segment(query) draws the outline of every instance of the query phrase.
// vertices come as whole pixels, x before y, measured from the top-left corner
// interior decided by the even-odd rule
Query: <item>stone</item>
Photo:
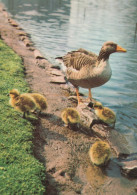
[[[52,65],[51,68],[59,70],[61,69],[60,66],[56,65]]]
[[[52,77],[50,83],[61,84],[66,84],[66,82],[63,76],[59,76],[57,77]]]
[[[51,73],[52,75],[59,76],[64,76],[62,72],[60,70],[54,69],[56,70],[52,70]]]
[[[122,161],[121,170],[122,174],[128,177],[135,178],[137,178],[137,160],[133,160],[129,161]]]
[[[104,139],[109,143],[111,147],[114,151],[117,156],[117,157],[121,157],[130,155],[130,153],[128,149],[128,143],[124,135],[118,132],[116,129],[112,128],[105,124],[100,121],[94,112],[94,110],[86,105],[89,105],[86,103],[81,103],[77,108],[77,109],[80,114],[81,120],[84,126],[86,126],[89,131],[91,131],[92,130],[96,135],[102,139]],[[97,121],[97,124],[92,125],[94,121]]]
[[[35,50],[34,51],[34,55],[36,59],[45,59],[40,52],[41,51]]]
[[[17,33],[17,35],[22,36],[26,36],[27,38],[27,33],[22,31],[21,31]]]
[[[10,24],[14,27],[18,27],[18,25],[13,19],[9,18],[8,20]]]
[[[33,43],[27,39],[24,39],[23,41],[26,47],[29,47],[33,45]]]

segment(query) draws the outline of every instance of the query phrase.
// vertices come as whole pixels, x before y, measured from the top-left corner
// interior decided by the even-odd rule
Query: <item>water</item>
[[[137,0],[103,0],[44,0],[0,0],[0,1],[4,3],[13,17],[15,18],[25,31],[31,34],[31,37],[36,46],[43,54],[46,57],[53,63],[55,63],[54,59],[55,57],[64,55],[66,52],[77,49],[81,47],[94,52],[98,54],[103,43],[110,40],[117,43],[128,51],[127,53],[115,53],[110,56],[110,62],[113,74],[110,81],[104,85],[98,88],[92,89],[93,97],[102,102],[106,106],[108,106],[115,111],[117,116],[116,129],[125,134],[129,142],[131,142],[132,147],[136,148],[135,138],[137,141],[137,72],[137,37],[135,38],[135,29],[137,21]],[[87,93],[87,90],[82,89],[83,93]]]

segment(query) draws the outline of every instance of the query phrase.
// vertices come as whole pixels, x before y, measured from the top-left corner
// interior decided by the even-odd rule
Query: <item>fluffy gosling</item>
[[[112,110],[107,107],[103,107],[102,103],[101,103],[97,101],[97,102],[94,103],[93,107],[95,111],[96,116],[97,115],[100,120],[109,125],[112,125],[114,127],[116,120],[116,115]]]
[[[47,99],[42,95],[38,93],[29,93],[30,96],[35,100],[36,108],[37,109],[39,110],[39,115],[41,112],[42,111],[43,111],[47,109]]]
[[[78,124],[80,121],[80,116],[78,112],[75,108],[66,108],[62,111],[61,116],[61,117],[63,121],[66,125],[67,126],[69,126],[73,124]]]
[[[106,165],[110,158],[111,151],[110,148],[109,144],[103,141],[96,141],[91,147],[89,151],[89,156],[91,160],[92,163],[98,166],[102,166]]]
[[[35,102],[34,99],[27,94],[26,93],[22,94],[21,95],[17,89],[12,89],[9,94],[10,96],[10,102],[9,100],[10,105],[16,109],[17,110],[21,112],[23,112],[23,118],[26,118],[26,113],[29,114],[29,112],[33,111],[34,110],[36,105],[35,106]]]

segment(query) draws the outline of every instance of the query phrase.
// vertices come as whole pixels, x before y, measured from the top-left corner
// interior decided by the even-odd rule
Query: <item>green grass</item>
[[[0,195],[16,194],[20,195],[21,194],[44,194],[45,188],[42,183],[45,179],[45,169],[43,165],[33,156],[33,143],[32,145],[34,126],[27,120],[22,118],[20,113],[13,109],[9,104],[9,97],[7,95],[11,89],[16,88],[21,92],[29,92],[30,90],[28,85],[25,79],[24,73],[24,69],[21,58],[0,39]]]

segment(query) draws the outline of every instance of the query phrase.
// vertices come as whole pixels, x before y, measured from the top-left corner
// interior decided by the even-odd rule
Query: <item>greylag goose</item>
[[[108,41],[110,42],[105,42],[102,47],[98,56],[94,53],[88,51],[82,48],[76,51],[68,52],[65,56],[61,57],[57,57],[56,59],[61,60],[66,67],[66,76],[68,81],[73,84],[73,85],[76,89],[77,98],[78,100],[78,105],[80,102],[79,91],[79,87],[85,88],[89,89],[89,97],[90,101],[92,99],[91,88],[97,87],[102,85],[106,83],[110,78],[112,73],[111,68],[109,64],[109,55],[115,52],[126,52],[126,50],[115,43]]]

